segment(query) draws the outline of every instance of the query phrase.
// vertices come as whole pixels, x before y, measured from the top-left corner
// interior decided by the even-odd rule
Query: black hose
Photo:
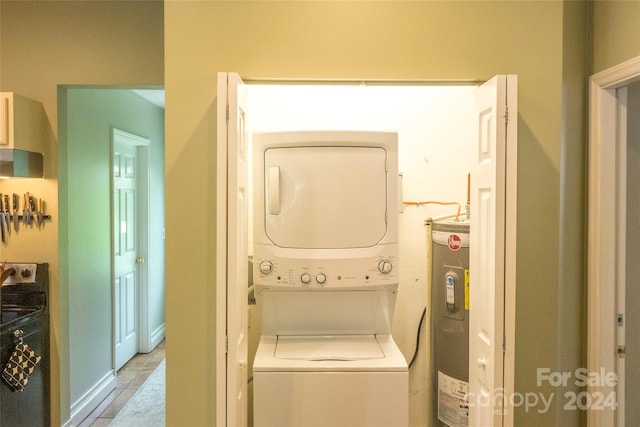
[[[419,324],[416,339],[416,344],[414,353],[412,358],[409,364],[409,370],[412,367],[416,359],[419,350],[420,342],[420,338],[422,326],[424,322],[424,320],[426,316],[426,306],[423,310]]]

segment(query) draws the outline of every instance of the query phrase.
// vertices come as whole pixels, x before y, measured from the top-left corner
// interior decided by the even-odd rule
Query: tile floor
[[[165,344],[163,340],[152,352],[144,354],[140,353],[135,356],[120,369],[117,373],[117,382],[116,387],[78,427],[99,427],[108,426],[127,403],[129,400],[146,380],[165,357]]]

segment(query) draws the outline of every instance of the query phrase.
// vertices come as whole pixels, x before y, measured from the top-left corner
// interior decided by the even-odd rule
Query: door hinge
[[[508,105],[506,105],[505,108],[505,114],[504,116],[505,120],[505,124],[508,125],[509,121],[509,114]]]
[[[228,123],[230,119],[230,109],[228,103],[226,106],[226,122]]]
[[[502,347],[502,352],[505,353],[506,353],[506,336],[503,336]]]
[[[617,326],[619,327],[623,327],[624,325],[624,314],[622,313],[618,313],[617,316]]]
[[[624,359],[626,355],[626,346],[624,345],[618,345],[616,350],[616,354],[617,358],[622,359]]]
[[[228,336],[229,335],[225,336],[225,354],[228,354]]]

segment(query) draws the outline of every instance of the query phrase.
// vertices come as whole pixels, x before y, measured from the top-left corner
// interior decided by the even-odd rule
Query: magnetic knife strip
[[[41,228],[45,220],[50,220],[51,216],[44,213],[44,200],[36,198],[28,192],[24,194],[22,203],[18,194],[13,193],[11,200],[8,194],[0,194],[0,229],[2,242],[6,243],[11,232],[12,227],[17,232],[21,224],[24,226],[34,226]]]

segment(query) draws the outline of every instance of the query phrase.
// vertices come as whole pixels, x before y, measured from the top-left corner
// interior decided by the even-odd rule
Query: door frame
[[[588,297],[588,328],[587,367],[589,372],[616,372],[617,359],[615,355],[616,341],[616,314],[618,291],[624,284],[625,249],[624,244],[626,201],[626,90],[621,90],[633,82],[640,81],[640,56],[612,67],[590,77],[588,189],[588,255],[587,263]],[[602,410],[588,410],[587,422],[588,426],[615,425],[618,415],[614,408],[606,408]],[[606,396],[617,391],[615,386],[588,386],[589,394],[600,392]]]
[[[515,236],[517,225],[517,185],[507,185],[506,189],[505,222],[503,226],[505,233],[504,285],[503,326],[504,339],[503,384],[496,392],[508,396],[515,391],[515,363],[516,275],[516,243]],[[216,370],[217,374],[216,389],[216,417],[218,425],[227,425],[226,404],[231,397],[227,396],[227,372],[226,363],[228,343],[225,329],[228,319],[226,303],[226,282],[227,272],[226,257],[220,255],[226,253],[228,234],[228,221],[218,221],[216,231],[216,250],[218,254],[216,277],[217,288],[216,319]],[[228,151],[226,146],[217,145],[217,213],[226,212],[228,201],[227,196],[230,190],[227,178],[228,168],[227,162]],[[228,87],[218,77],[217,96],[217,141],[226,139],[228,128],[228,114],[226,101],[228,94]],[[517,183],[517,146],[509,149],[506,157],[505,176],[506,182]],[[504,411],[500,416],[503,427],[514,426],[514,409],[510,399],[504,399]],[[328,83],[328,80],[289,80],[299,85]],[[394,80],[384,81],[384,85],[405,84],[407,83]],[[262,80],[243,80],[245,84],[258,83]],[[354,84],[360,84],[361,81],[352,80]],[[288,80],[282,80],[283,85]]]
[[[113,156],[116,143],[129,144],[137,147],[138,155],[138,170],[143,171],[137,178],[137,199],[136,213],[138,225],[147,224],[147,226],[137,226],[136,236],[138,252],[137,257],[141,257],[146,260],[149,243],[149,232],[148,228],[149,220],[149,149],[150,139],[115,128],[112,128],[111,135],[111,147],[110,168],[113,172]],[[137,343],[138,352],[147,352],[152,349],[149,331],[148,312],[148,263],[144,262],[138,264],[138,269],[136,303]],[[114,258],[113,223],[112,219],[111,231],[112,245],[111,256],[111,281],[112,287],[115,279],[115,262]],[[113,173],[111,173],[110,184],[110,205],[113,216],[114,198],[114,186]],[[112,342],[113,361],[115,366],[115,328],[116,320],[114,311],[112,318],[113,335]],[[112,303],[115,311],[115,292],[112,292]]]

